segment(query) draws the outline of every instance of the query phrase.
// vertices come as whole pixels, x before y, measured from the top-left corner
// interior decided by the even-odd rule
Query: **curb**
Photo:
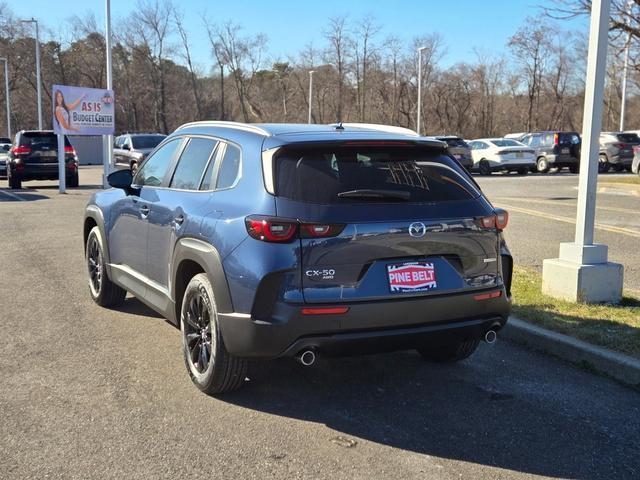
[[[640,360],[602,347],[596,346],[578,339],[537,326],[514,317],[510,317],[500,336],[510,340],[530,347],[535,350],[546,352],[574,364],[589,367],[598,372],[606,375],[620,382],[635,388],[640,388]]]

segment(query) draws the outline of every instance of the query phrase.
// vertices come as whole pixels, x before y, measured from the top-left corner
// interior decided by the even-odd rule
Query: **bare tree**
[[[192,60],[188,36],[187,32],[184,26],[183,14],[174,9],[173,14],[173,18],[175,25],[180,37],[183,49],[182,56],[183,59],[186,63],[189,71],[191,88],[194,97],[197,117],[198,120],[203,118],[202,111],[202,102],[200,96],[200,92],[197,75]]]

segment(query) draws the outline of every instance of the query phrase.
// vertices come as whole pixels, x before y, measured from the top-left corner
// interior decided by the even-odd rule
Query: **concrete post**
[[[111,25],[110,0],[105,0],[105,33],[106,55],[106,66],[107,88],[109,90],[113,89],[112,72],[112,44]],[[107,178],[111,171],[113,151],[113,135],[103,135],[103,187],[108,188]],[[115,93],[114,95],[114,115],[115,113]]]
[[[593,0],[592,5],[583,122],[583,129],[575,239],[574,243],[560,243],[559,259],[545,259],[543,263],[543,292],[558,298],[574,301],[594,303],[605,302],[617,303],[621,300],[623,280],[623,265],[607,262],[607,245],[594,244],[594,226],[597,186],[599,140],[602,118],[610,4],[610,0]]]

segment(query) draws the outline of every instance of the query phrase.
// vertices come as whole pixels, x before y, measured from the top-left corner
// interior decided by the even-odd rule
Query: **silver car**
[[[632,163],[634,155],[634,146],[640,145],[640,138],[636,133],[614,132],[601,132],[599,140],[600,144],[599,163],[599,172],[606,172],[613,168],[615,171],[631,170]]]
[[[11,148],[12,144],[10,139],[5,137],[0,137],[0,178],[7,178],[7,169],[8,153]]]

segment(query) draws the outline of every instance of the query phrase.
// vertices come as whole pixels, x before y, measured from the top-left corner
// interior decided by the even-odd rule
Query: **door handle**
[[[185,219],[183,215],[180,215],[174,218],[174,225],[177,227],[181,226],[183,223]]]
[[[146,205],[142,205],[139,210],[142,216],[143,217],[144,217],[148,216],[149,212],[149,207]]]

